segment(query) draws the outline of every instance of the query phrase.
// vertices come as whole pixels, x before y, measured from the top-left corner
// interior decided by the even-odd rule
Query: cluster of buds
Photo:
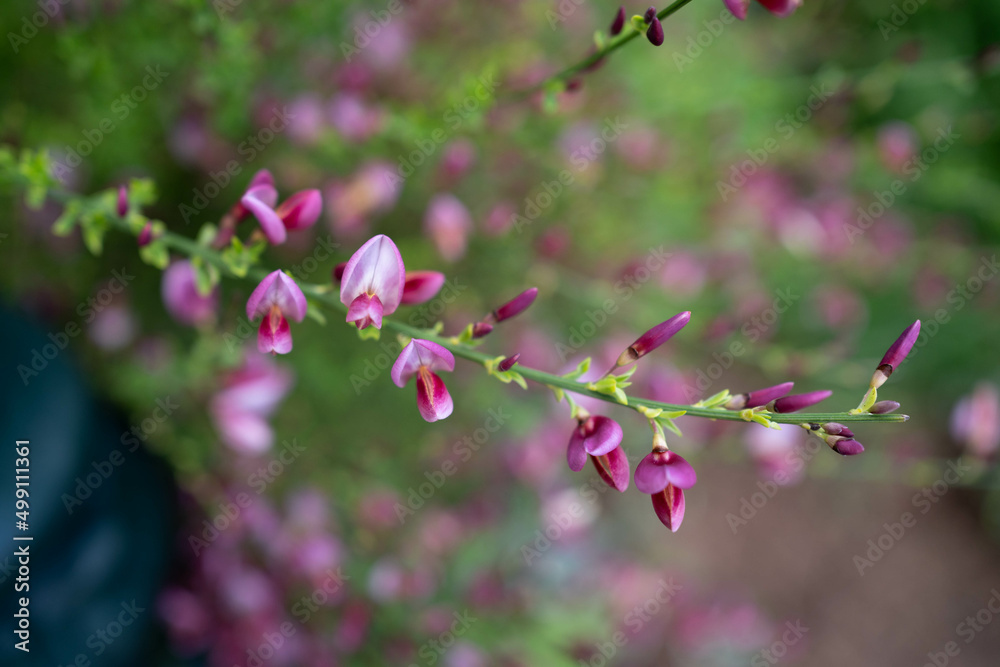
[[[632,16],[631,23],[634,29],[639,32],[645,32],[647,39],[655,46],[661,46],[664,41],[664,31],[656,8],[650,6],[643,15]],[[626,12],[624,6],[619,6],[609,30],[611,37],[618,36],[623,31],[626,20]]]

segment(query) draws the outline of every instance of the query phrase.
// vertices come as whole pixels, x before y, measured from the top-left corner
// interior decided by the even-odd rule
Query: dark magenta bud
[[[906,329],[902,333],[886,352],[871,379],[870,386],[878,388],[887,380],[898,366],[903,362],[915,343],[920,333],[921,320],[917,320]]]
[[[620,6],[610,27],[610,34],[613,36],[620,34],[625,24],[626,16],[625,7]]]
[[[498,365],[498,370],[504,372],[510,370],[517,363],[521,353],[517,353],[513,355],[502,360]]]
[[[839,439],[831,445],[832,449],[839,454],[846,456],[850,456],[860,454],[865,451],[863,445],[855,440],[851,439]]]
[[[832,435],[842,436],[846,438],[851,438],[855,435],[849,428],[842,424],[831,422],[822,425],[822,428],[827,434]]]
[[[657,325],[647,331],[641,336],[620,355],[616,363],[616,367],[625,366],[644,356],[666,342],[683,328],[690,321],[691,311],[684,311]]]
[[[472,336],[475,339],[484,337],[493,331],[493,325],[486,322],[479,322],[473,325]]]
[[[789,413],[798,411],[811,406],[820,402],[832,395],[832,391],[826,390],[821,390],[802,394],[788,396],[778,399],[774,402],[773,411],[776,413]]]
[[[872,414],[888,414],[897,410],[901,405],[897,402],[889,400],[876,402],[868,411]]]
[[[494,321],[498,323],[516,316],[527,309],[533,302],[537,296],[538,289],[533,287],[526,290],[506,303],[499,307],[491,314]]]
[[[143,247],[149,244],[153,239],[153,231],[151,222],[147,221],[145,225],[137,237],[137,244],[139,247]]]
[[[332,272],[332,279],[335,284],[339,284],[342,280],[343,275],[347,265],[346,261],[335,266]]]
[[[118,193],[117,204],[117,212],[119,217],[125,217],[128,212],[128,203],[127,190],[125,186],[120,186]]]
[[[646,23],[649,24],[656,18],[657,12],[656,7],[650,6],[645,13],[643,18]]]
[[[655,46],[659,46],[663,44],[664,40],[664,33],[662,25],[658,18],[654,17],[647,30],[646,35],[649,41]]]
[[[777,385],[734,396],[730,400],[725,406],[727,409],[734,410],[750,409],[765,405],[787,394],[794,386],[794,382],[786,382]]]

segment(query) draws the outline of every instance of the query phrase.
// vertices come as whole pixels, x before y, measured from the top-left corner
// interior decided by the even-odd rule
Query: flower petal
[[[400,353],[391,371],[391,378],[398,387],[403,387],[422,365],[433,371],[453,371],[455,363],[454,355],[441,345],[424,339],[412,339]]]
[[[630,471],[626,454],[621,447],[617,447],[605,455],[590,457],[600,477],[610,486],[621,492],[626,491],[629,485]]]
[[[249,189],[240,200],[241,204],[257,218],[265,235],[270,243],[276,245],[284,243],[287,237],[285,225],[277,214],[272,208],[276,194],[272,186],[262,185]]]
[[[735,17],[741,20],[745,20],[749,8],[750,0],[724,0],[724,4]]]
[[[286,229],[291,230],[305,229],[312,226],[319,218],[322,208],[322,196],[319,190],[311,189],[295,193],[280,205],[275,212],[282,221]]]
[[[623,432],[620,426],[613,420],[605,416],[597,415],[588,420],[588,428],[585,435],[584,446],[588,454],[596,456],[604,455],[619,446],[623,437]]]
[[[402,298],[405,275],[405,269],[399,250],[390,238],[384,235],[376,235],[355,252],[345,268],[341,283],[341,302],[348,306],[361,294],[377,295],[381,301],[385,314],[390,314],[396,310]]]
[[[579,428],[574,428],[569,442],[567,448],[567,460],[569,467],[572,471],[577,472],[583,469],[587,461],[588,455],[584,447],[584,439],[579,433]]]
[[[401,303],[408,305],[424,303],[437,295],[445,281],[445,275],[439,272],[431,271],[415,271],[406,273]]]
[[[381,329],[382,322],[382,318],[384,310],[381,302],[377,296],[365,294],[361,294],[350,305],[346,319],[348,323],[355,323],[358,329],[364,329],[373,324],[377,329]]]
[[[262,353],[286,354],[292,350],[293,344],[288,321],[283,315],[274,316],[270,314],[262,320],[258,332],[258,350]]]
[[[276,270],[265,277],[252,293],[247,303],[246,311],[248,319],[252,320],[269,312],[276,304],[283,314],[298,322],[302,321],[306,313],[308,307],[304,294],[292,278],[280,270]]]
[[[685,500],[683,490],[669,486],[661,492],[651,495],[652,503],[657,516],[662,523],[674,533],[678,530],[683,521],[685,512]]]
[[[791,14],[802,4],[802,0],[758,0],[767,10],[779,17],[785,17]]]
[[[648,494],[655,494],[664,490],[669,485],[669,478],[667,468],[657,461],[656,452],[652,452],[644,457],[638,464],[634,474],[634,479],[636,487],[640,492]]]
[[[786,396],[775,401],[773,408],[774,413],[789,413],[798,411],[819,403],[832,395],[832,391],[828,390],[820,390],[801,394]]]
[[[447,418],[453,411],[453,401],[442,379],[434,373],[422,367],[419,372],[417,384],[417,398],[418,408],[422,417],[429,422],[433,422]]]
[[[663,458],[665,461],[664,465],[668,472],[668,479],[671,485],[675,486],[680,489],[687,489],[693,487],[697,481],[697,474],[693,467],[680,455],[672,451],[668,451]]]

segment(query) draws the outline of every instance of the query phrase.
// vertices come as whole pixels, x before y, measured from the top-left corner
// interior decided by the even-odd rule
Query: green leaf
[[[81,203],[78,199],[74,199],[67,203],[67,204],[62,212],[53,225],[52,232],[58,236],[66,236],[71,233],[82,211],[82,207]]]
[[[165,269],[169,263],[169,250],[167,246],[161,239],[157,239],[143,247],[139,248],[139,255],[142,261],[161,270]]]
[[[380,339],[380,329],[373,326],[370,326],[363,329],[357,329],[359,339],[364,340],[374,340],[376,341]],[[350,324],[352,327],[356,325]]]
[[[591,363],[591,358],[588,357],[579,363],[575,370],[563,375],[561,377],[574,380],[585,374],[589,370]]]
[[[128,187],[128,197],[130,208],[137,208],[152,204],[156,201],[157,195],[154,181],[150,179],[135,178],[130,181]],[[115,198],[117,198],[117,190],[114,190]]]
[[[192,257],[191,264],[195,272],[197,291],[203,296],[207,296],[218,283],[220,279],[220,274],[218,268],[213,265],[206,262],[200,257]]]
[[[671,418],[663,416],[661,416],[657,421],[663,426],[679,437],[683,437],[683,433]]]

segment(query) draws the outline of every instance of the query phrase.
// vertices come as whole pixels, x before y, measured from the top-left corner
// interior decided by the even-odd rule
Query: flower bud
[[[149,244],[153,239],[153,231],[151,222],[147,221],[145,225],[137,237],[137,244],[139,247],[143,247]]]
[[[515,365],[516,365],[520,356],[520,352],[513,355],[504,359],[498,364],[498,368],[501,372],[505,372],[511,369]]]
[[[657,11],[655,7],[650,6],[647,10],[644,15],[644,21],[648,24],[652,23],[653,19],[656,19]]]
[[[846,438],[852,438],[854,435],[850,429],[842,424],[834,422],[822,424],[822,428],[827,434],[832,435],[842,436]]]
[[[886,352],[871,379],[870,386],[876,388],[880,387],[891,375],[896,368],[903,362],[915,343],[920,332],[921,320],[917,320],[906,329],[901,334]]]
[[[624,6],[620,6],[616,14],[610,29],[611,36],[616,36],[622,32],[626,18],[626,14]]]
[[[842,438],[838,438],[830,445],[834,451],[841,455],[848,456],[860,454],[865,451],[862,444],[853,439]]]
[[[342,280],[344,272],[347,266],[347,262],[342,262],[335,266],[332,272],[332,279],[335,284],[339,284]]]
[[[765,405],[787,394],[794,386],[794,382],[786,382],[777,385],[734,396],[730,400],[724,407],[730,410],[734,410],[751,409]]]
[[[475,339],[484,337],[493,331],[493,324],[485,322],[479,322],[473,325],[472,336]]]
[[[533,287],[526,290],[506,303],[494,310],[487,319],[492,318],[493,322],[498,323],[511,318],[526,310],[533,302],[537,296],[538,289]]]
[[[797,395],[788,396],[775,400],[773,407],[773,412],[778,413],[789,413],[798,411],[811,406],[820,402],[832,395],[832,391],[826,390],[821,390]]]
[[[664,33],[662,25],[658,18],[654,17],[647,30],[646,35],[648,40],[655,46],[659,46],[663,44],[664,40]]]
[[[888,414],[898,409],[900,406],[899,402],[888,400],[884,400],[875,403],[868,411],[872,414]]]
[[[681,330],[690,320],[691,315],[690,311],[684,311],[657,325],[647,331],[622,353],[616,362],[616,367],[625,366],[639,359],[663,344]]]
[[[118,193],[117,204],[117,212],[119,217],[125,217],[128,212],[128,203],[127,190],[125,186],[120,186]]]

